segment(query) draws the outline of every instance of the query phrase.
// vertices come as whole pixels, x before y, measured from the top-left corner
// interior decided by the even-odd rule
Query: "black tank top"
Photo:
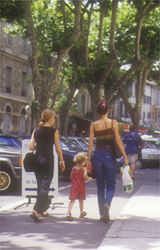
[[[54,138],[54,134],[56,129],[52,127],[40,127],[35,130],[34,137],[37,145],[36,146],[36,154],[45,157],[48,161],[48,167],[52,167],[53,165],[53,152]]]

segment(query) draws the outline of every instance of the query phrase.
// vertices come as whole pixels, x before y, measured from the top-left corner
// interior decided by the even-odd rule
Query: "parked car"
[[[73,166],[73,159],[75,154],[81,151],[85,151],[83,146],[79,143],[77,138],[75,137],[61,137],[61,145],[63,153],[64,159],[66,165],[66,169],[64,173],[60,173],[60,176],[65,177],[63,178],[69,179],[70,173]]]
[[[152,136],[148,135],[143,135],[141,136],[142,142],[141,159],[141,163],[142,167],[159,167],[160,165],[160,138],[156,138]]]
[[[80,147],[81,151],[87,152],[88,148],[88,142],[86,138],[80,137],[70,137],[71,139],[72,140],[76,142]]]
[[[0,134],[0,139],[0,194],[2,194],[12,190],[15,188],[21,176],[21,141],[17,138],[13,136]]]

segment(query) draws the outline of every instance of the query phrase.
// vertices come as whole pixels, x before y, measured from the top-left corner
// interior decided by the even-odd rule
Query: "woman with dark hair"
[[[53,177],[54,164],[53,151],[53,145],[55,145],[56,150],[60,159],[60,167],[63,172],[65,169],[65,165],[61,148],[60,144],[59,133],[56,127],[56,116],[55,112],[49,109],[45,109],[41,114],[41,119],[38,127],[33,131],[31,139],[29,146],[30,150],[35,150],[36,152],[37,164],[37,168],[35,172],[38,187],[37,190],[37,199],[32,212],[32,218],[36,221],[40,221],[43,217],[47,216],[47,210],[49,207],[50,201],[48,196],[49,190],[50,185]]]
[[[107,114],[108,110],[108,106],[106,100],[101,100],[97,106],[97,112],[101,118],[91,123],[90,130],[88,154],[89,159],[91,159],[96,178],[97,190],[99,210],[100,216],[100,220],[106,223],[109,221],[109,210],[113,196],[115,191],[115,187],[116,173],[117,172],[116,165],[115,146],[117,146],[124,159],[125,164],[128,164],[128,159],[126,154],[124,148],[119,132],[118,125],[117,121],[109,118]],[[95,149],[92,155],[94,141],[94,137],[96,139],[95,144]]]

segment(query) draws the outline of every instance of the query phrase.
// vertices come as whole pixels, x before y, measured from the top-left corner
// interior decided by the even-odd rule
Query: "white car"
[[[141,156],[142,167],[159,167],[160,165],[160,138],[156,138],[152,136],[148,135],[142,135],[141,137],[142,141],[142,145]]]

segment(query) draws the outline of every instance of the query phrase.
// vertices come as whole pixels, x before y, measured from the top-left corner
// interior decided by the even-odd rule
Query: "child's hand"
[[[87,182],[92,181],[90,180],[94,180],[92,179],[94,178],[87,176],[85,180]]]
[[[88,181],[90,181],[94,179],[92,177],[88,177]]]

